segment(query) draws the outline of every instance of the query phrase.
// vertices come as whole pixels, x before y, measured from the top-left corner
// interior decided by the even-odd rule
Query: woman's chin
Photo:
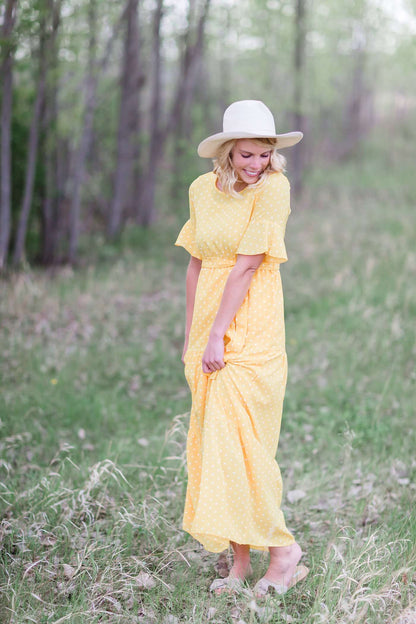
[[[240,180],[246,184],[251,185],[249,184],[254,184],[259,181],[260,174],[258,174],[255,176],[251,176],[243,173],[239,175],[239,180]]]

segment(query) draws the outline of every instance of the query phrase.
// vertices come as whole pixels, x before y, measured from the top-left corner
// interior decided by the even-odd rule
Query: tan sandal
[[[210,587],[210,591],[217,594],[226,593],[240,593],[244,586],[244,581],[239,578],[235,578],[228,576],[229,577],[215,579],[212,583]]]
[[[227,577],[215,579],[212,583],[210,587],[210,591],[214,592],[218,595],[224,593],[240,593],[244,590],[244,586],[245,580],[240,578],[228,575]],[[253,572],[251,565],[250,565],[247,571],[247,576],[251,575]]]
[[[309,570],[305,565],[301,565],[296,567],[295,572],[290,580],[289,584],[285,585],[277,583],[275,583],[264,577],[257,582],[255,586],[253,591],[256,598],[262,598],[269,595],[269,588],[272,588],[277,594],[282,595],[286,593],[290,589],[300,581],[304,579],[309,574]]]

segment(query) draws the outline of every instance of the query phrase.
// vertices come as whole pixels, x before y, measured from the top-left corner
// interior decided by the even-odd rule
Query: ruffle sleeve
[[[286,177],[282,173],[271,174],[264,188],[261,188],[256,200],[251,217],[245,232],[241,240],[236,253],[246,255],[254,255],[264,253],[282,263],[288,260],[284,239],[287,220],[290,213],[290,186]]]
[[[176,240],[175,245],[180,246],[186,249],[190,255],[199,259],[203,259],[196,243],[195,237],[196,223],[194,207],[192,196],[192,186],[189,192],[190,217],[183,226]]]
[[[192,224],[191,219],[187,219],[189,220],[185,223],[180,232],[175,243],[176,246],[180,246],[186,249],[188,253],[197,258],[202,259],[195,241],[195,233],[194,228]]]
[[[284,228],[279,224],[271,221],[263,220],[250,222],[237,250],[237,254],[250,255],[254,255],[264,253],[277,259],[281,263],[287,261],[287,254],[284,241]]]

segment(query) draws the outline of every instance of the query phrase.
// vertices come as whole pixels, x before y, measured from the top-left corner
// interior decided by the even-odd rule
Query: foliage
[[[240,0],[212,0],[206,28],[205,52],[198,65],[190,110],[184,106],[180,127],[187,126],[181,138],[177,130],[167,132],[166,150],[154,164],[157,174],[156,215],[160,220],[163,204],[172,212],[183,215],[182,199],[190,178],[210,165],[196,160],[195,147],[206,134],[218,131],[223,110],[232,100],[248,98],[264,99],[275,113],[279,130],[290,130],[294,113],[301,112],[305,120],[306,170],[323,166],[328,161],[357,153],[361,138],[375,126],[385,133],[398,117],[411,115],[415,105],[413,73],[414,41],[414,6],[400,1],[395,9],[379,0],[356,0],[348,2],[306,2],[306,63],[301,111],[295,111],[293,104],[295,0]],[[74,162],[84,130],[85,99],[91,33],[88,27],[88,14],[91,4],[81,0],[66,0],[62,3],[24,0],[19,5],[13,39],[16,49],[14,71],[12,206],[13,225],[16,230],[26,172],[27,141],[38,82],[39,68],[38,54],[43,20],[47,22],[47,37],[51,37],[50,6],[62,6],[60,23],[56,34],[58,51],[56,67],[49,49],[47,75],[49,88],[57,82],[57,119],[42,118],[42,135],[28,235],[31,242],[26,249],[27,259],[34,260],[45,240],[43,211],[52,173],[47,151],[56,150],[55,188],[52,194],[58,203],[55,219],[57,246],[54,262],[66,259],[70,207],[74,194]],[[92,138],[83,170],[81,224],[81,233],[88,238],[105,231],[112,204],[117,156],[116,144],[123,40],[122,16],[127,4],[106,3],[96,0],[97,100],[94,113]],[[164,135],[180,81],[184,71],[183,57],[187,42],[195,43],[198,17],[203,7],[203,1],[180,3],[164,0],[161,33],[161,108],[160,129]],[[154,59],[152,53],[155,2],[142,2],[139,10],[141,83],[140,98],[140,125],[135,170],[138,177],[146,171],[151,133],[150,121]],[[123,225],[139,220],[131,206],[123,215]],[[50,94],[47,101],[51,118],[53,107]],[[104,64],[110,40],[113,44]]]

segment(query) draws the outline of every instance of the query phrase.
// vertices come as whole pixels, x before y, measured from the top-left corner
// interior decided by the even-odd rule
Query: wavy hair
[[[234,190],[234,186],[238,179],[235,172],[232,161],[231,156],[232,151],[236,143],[237,139],[233,139],[226,142],[221,145],[214,161],[214,172],[217,176],[223,192],[234,197],[241,197],[239,193]],[[277,152],[277,140],[272,138],[255,138],[250,140],[257,144],[268,148],[272,147],[271,157],[268,165],[258,180],[255,184],[250,184],[250,188],[258,188],[264,183],[270,173],[275,172],[284,172],[286,164],[286,158]]]

